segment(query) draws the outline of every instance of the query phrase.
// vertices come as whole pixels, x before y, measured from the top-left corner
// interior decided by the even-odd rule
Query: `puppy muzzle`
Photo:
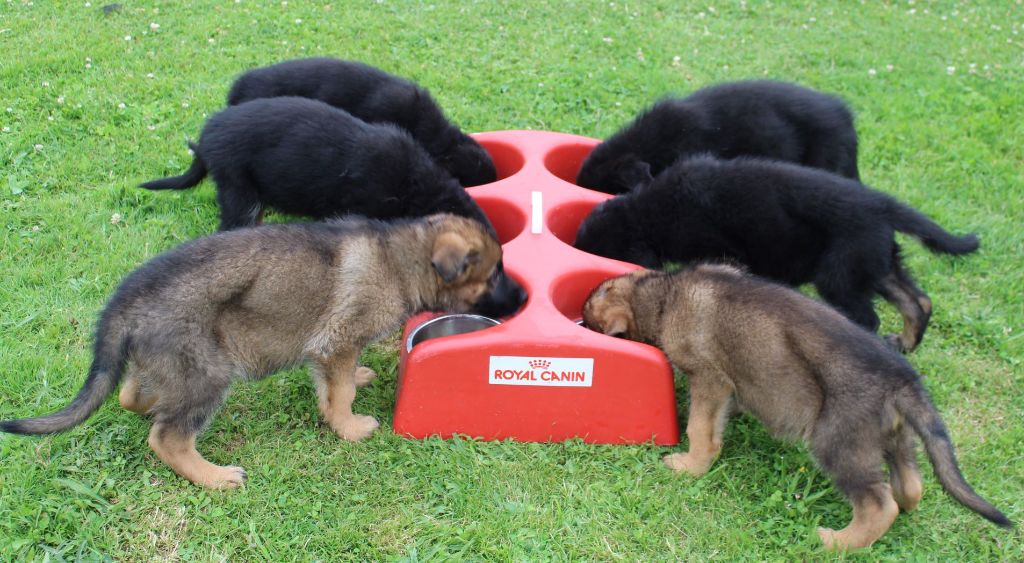
[[[514,314],[526,302],[527,295],[524,289],[513,279],[504,272],[503,266],[499,265],[499,267],[495,272],[493,280],[489,285],[489,289],[472,309],[476,313],[493,318],[505,317]]]

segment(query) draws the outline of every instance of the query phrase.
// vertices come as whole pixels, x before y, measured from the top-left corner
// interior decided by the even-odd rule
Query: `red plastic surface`
[[[406,324],[403,340],[394,424],[396,433],[415,438],[461,434],[478,438],[544,442],[580,438],[589,443],[634,443],[677,444],[679,436],[672,371],[662,352],[653,347],[599,334],[574,324],[590,291],[603,280],[633,270],[637,266],[584,253],[571,247],[577,228],[592,207],[610,196],[571,184],[583,160],[599,141],[573,135],[536,131],[506,131],[475,134],[474,138],[491,153],[498,171],[498,182],[468,189],[492,221],[503,245],[505,270],[524,286],[530,297],[521,311],[498,326],[475,332],[427,340],[406,351],[408,334],[431,315],[418,315]],[[531,192],[542,192],[543,228],[540,234],[531,233]],[[589,382],[584,372],[575,369],[593,359]],[[553,382],[567,382],[573,386],[553,386]],[[500,369],[500,375],[491,374],[493,365]]]

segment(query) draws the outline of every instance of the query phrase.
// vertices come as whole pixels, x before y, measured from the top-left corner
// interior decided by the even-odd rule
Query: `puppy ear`
[[[432,266],[445,283],[450,283],[463,274],[469,266],[479,261],[479,253],[471,249],[467,241],[457,233],[449,232],[443,232],[435,239],[432,256]]]

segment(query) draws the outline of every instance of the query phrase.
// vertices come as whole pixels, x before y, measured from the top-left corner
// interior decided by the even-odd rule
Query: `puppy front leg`
[[[372,416],[353,414],[351,408],[355,396],[357,381],[356,365],[358,352],[343,352],[334,356],[316,361],[313,371],[313,377],[317,392],[319,409],[328,424],[340,438],[351,441],[357,441],[368,437],[379,425],[378,421]],[[365,380],[367,373],[359,373],[358,379]]]
[[[677,472],[684,472],[697,477],[704,475],[720,452],[722,445],[722,437],[731,402],[732,389],[729,385],[715,377],[690,377],[690,404],[688,422],[686,431],[689,442],[689,451],[685,453],[678,453],[665,456],[663,460],[667,466]]]

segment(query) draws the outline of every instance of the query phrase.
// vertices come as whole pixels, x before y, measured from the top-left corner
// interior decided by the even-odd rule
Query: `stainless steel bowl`
[[[414,346],[429,339],[467,333],[485,329],[501,324],[499,320],[479,315],[469,314],[448,314],[428,320],[416,327],[408,336],[406,345],[407,351],[411,351]]]

